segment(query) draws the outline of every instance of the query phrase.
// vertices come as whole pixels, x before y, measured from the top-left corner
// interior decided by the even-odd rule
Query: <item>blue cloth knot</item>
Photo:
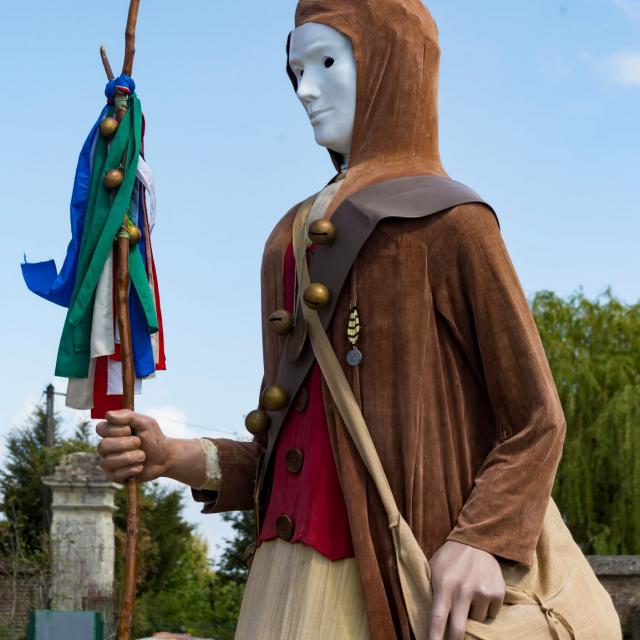
[[[105,88],[105,95],[111,102],[115,96],[116,88],[121,87],[127,89],[130,93],[134,93],[136,85],[133,79],[129,75],[123,74],[118,77],[108,82]]]

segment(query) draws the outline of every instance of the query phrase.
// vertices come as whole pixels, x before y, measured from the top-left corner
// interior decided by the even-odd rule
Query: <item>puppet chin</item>
[[[315,140],[318,145],[337,152],[341,154],[348,154],[351,142],[351,131],[342,131],[338,128],[329,124],[317,123],[314,127]]]

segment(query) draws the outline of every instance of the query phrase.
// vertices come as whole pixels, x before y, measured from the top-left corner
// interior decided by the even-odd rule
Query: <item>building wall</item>
[[[588,556],[588,560],[603,586],[607,589],[620,616],[623,629],[625,633],[625,637],[634,640],[640,640],[640,556],[628,556]]]
[[[29,611],[37,609],[44,609],[47,605],[48,579],[48,568],[36,568],[23,564],[18,565],[10,559],[1,559],[0,564],[0,640],[20,640],[25,637],[25,633],[28,620]]]

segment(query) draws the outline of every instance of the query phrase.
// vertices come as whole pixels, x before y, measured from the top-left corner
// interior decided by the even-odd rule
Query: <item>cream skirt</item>
[[[369,640],[369,633],[358,569],[354,558],[332,562],[310,547],[301,543],[291,544],[278,539],[260,544],[255,555],[246,587],[235,638],[241,640]]]

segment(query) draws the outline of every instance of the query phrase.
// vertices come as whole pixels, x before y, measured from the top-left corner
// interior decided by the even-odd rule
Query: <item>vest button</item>
[[[262,435],[268,430],[270,421],[268,414],[264,410],[257,409],[247,414],[245,421],[245,427],[252,435]]]
[[[305,387],[301,387],[296,395],[294,399],[293,405],[296,411],[303,412],[307,409],[309,401],[309,393]]]
[[[269,316],[268,322],[271,329],[276,335],[284,336],[291,332],[293,325],[293,317],[291,313],[284,309],[278,309]]]
[[[329,303],[330,297],[330,293],[328,289],[324,284],[318,283],[312,283],[306,287],[303,293],[303,299],[305,304],[310,308],[316,310],[323,308]]]
[[[335,238],[336,232],[334,224],[328,220],[323,218],[314,221],[309,227],[308,234],[309,239],[315,244],[326,245],[331,244]]]
[[[291,448],[287,453],[285,458],[285,462],[287,470],[294,474],[298,474],[302,470],[304,458],[303,452],[299,449],[295,448]]]
[[[262,401],[267,410],[274,411],[279,411],[285,408],[289,402],[289,394],[281,385],[272,385],[265,388],[262,394]]]
[[[289,541],[293,536],[295,528],[293,520],[288,516],[284,514],[277,517],[276,524],[276,531],[278,536],[285,541]]]

